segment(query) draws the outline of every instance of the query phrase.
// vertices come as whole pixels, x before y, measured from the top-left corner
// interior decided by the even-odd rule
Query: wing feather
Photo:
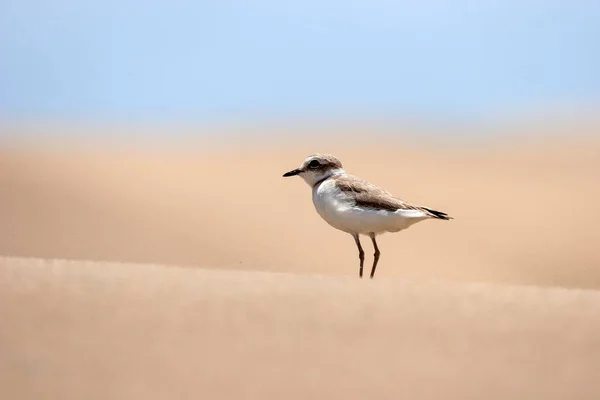
[[[359,178],[349,175],[343,175],[335,178],[336,185],[342,192],[352,192],[356,205],[361,207],[388,210],[388,211],[409,210],[421,211],[432,218],[443,219],[451,219],[448,215],[442,212],[419,206],[412,205],[403,200],[393,196],[392,194],[373,184]]]

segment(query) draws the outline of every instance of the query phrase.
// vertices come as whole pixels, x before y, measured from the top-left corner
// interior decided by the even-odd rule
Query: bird
[[[323,220],[336,229],[349,234],[353,237],[359,252],[359,277],[362,279],[365,254],[360,241],[360,235],[366,235],[370,237],[374,248],[373,261],[370,274],[370,279],[374,277],[381,253],[376,240],[377,236],[388,232],[393,233],[404,230],[416,223],[427,219],[448,220],[454,219],[446,213],[424,206],[412,205],[374,184],[346,172],[340,160],[331,154],[315,153],[306,157],[299,167],[284,173],[283,177],[300,176],[312,189],[312,201],[317,212]]]

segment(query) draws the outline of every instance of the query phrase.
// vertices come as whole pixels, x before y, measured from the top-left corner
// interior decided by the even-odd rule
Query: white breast
[[[405,210],[391,211],[360,207],[355,205],[352,197],[338,188],[333,179],[329,179],[313,189],[312,196],[315,209],[323,219],[334,228],[353,234],[360,234],[391,232],[396,232],[406,228],[415,223],[427,218],[423,213],[412,210]]]

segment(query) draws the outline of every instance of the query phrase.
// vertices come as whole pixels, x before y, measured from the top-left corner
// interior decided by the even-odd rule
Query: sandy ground
[[[352,135],[297,137],[292,140],[207,142],[195,141],[186,146],[148,146],[135,143],[99,146],[54,141],[50,147],[37,143],[0,147],[0,273],[0,398],[20,399],[315,398],[539,399],[600,398],[600,291],[600,212],[600,141],[594,130],[583,136],[530,137],[526,140],[424,141],[381,138],[377,144]],[[328,227],[315,213],[308,186],[299,179],[280,176],[315,151],[336,153],[348,171],[378,184],[410,202],[446,211],[454,221],[425,221],[399,233],[380,237],[382,255],[375,280],[359,280],[357,252],[351,236]],[[369,270],[372,250],[369,241],[363,239]]]
[[[341,277],[166,267],[162,266],[11,259],[0,259],[0,315],[3,327],[0,331],[0,394],[7,399],[282,399],[330,398],[509,399],[597,399],[600,395],[600,295],[597,291],[470,284],[415,283],[393,278],[370,281]]]

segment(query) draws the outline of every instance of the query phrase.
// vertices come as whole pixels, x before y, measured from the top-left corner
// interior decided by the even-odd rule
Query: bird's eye
[[[313,160],[308,164],[309,168],[313,168],[314,169],[319,167],[320,165],[319,161],[317,160]]]

